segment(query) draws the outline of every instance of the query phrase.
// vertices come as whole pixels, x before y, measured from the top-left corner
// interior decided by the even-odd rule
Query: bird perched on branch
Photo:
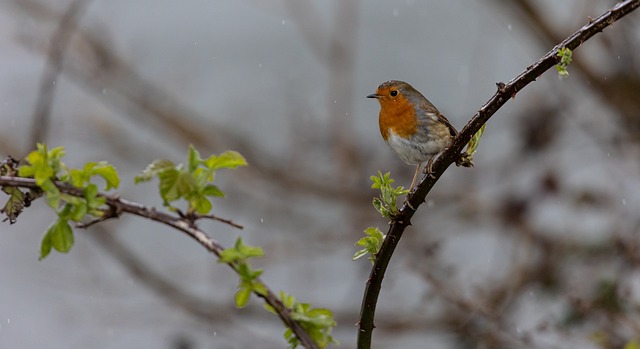
[[[380,131],[384,140],[396,156],[408,164],[417,166],[410,188],[413,189],[422,163],[426,161],[425,173],[432,173],[431,165],[433,161],[450,143],[457,134],[457,130],[450,123],[427,98],[409,84],[403,81],[391,80],[381,84],[377,89],[376,93],[368,95],[367,98],[376,98],[380,104],[379,123]],[[456,162],[457,166],[472,167],[473,163],[470,156],[462,154]]]

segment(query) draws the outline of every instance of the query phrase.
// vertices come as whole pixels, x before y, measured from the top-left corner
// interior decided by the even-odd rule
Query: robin
[[[408,164],[417,166],[410,188],[413,189],[422,163],[426,161],[425,173],[432,174],[431,164],[433,160],[446,148],[457,134],[457,130],[450,123],[427,98],[409,84],[403,81],[391,80],[381,84],[377,89],[376,93],[368,95],[367,98],[376,98],[380,104],[379,123],[380,131],[384,140],[396,156]],[[463,153],[455,165],[467,167],[473,166],[471,158]]]

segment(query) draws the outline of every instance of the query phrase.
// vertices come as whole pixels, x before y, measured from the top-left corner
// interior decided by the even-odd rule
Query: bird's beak
[[[381,97],[381,95],[379,95],[376,93],[368,95],[367,94],[366,98],[376,98],[376,99]]]

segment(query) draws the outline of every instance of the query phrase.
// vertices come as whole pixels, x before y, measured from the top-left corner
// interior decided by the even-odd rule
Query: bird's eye
[[[398,95],[398,91],[397,90],[393,90],[391,91],[390,92],[390,96],[394,97]]]

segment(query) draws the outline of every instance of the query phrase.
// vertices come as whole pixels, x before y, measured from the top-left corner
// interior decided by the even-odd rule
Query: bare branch
[[[206,215],[199,215],[195,217],[198,218],[206,218],[221,222],[229,225],[235,228],[240,229],[241,229],[245,228],[241,225],[232,221],[233,220],[223,218],[212,214],[208,214]]]

